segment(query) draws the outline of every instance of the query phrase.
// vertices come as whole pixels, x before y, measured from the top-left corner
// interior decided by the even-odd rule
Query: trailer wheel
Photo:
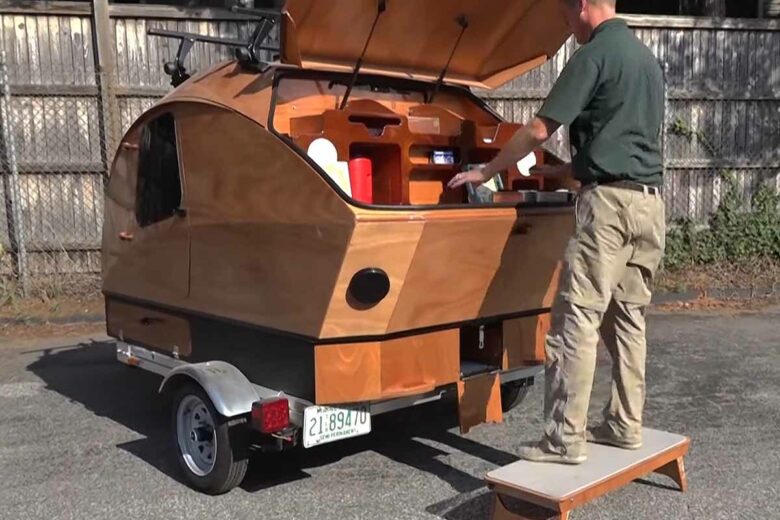
[[[172,430],[177,460],[185,475],[188,482],[196,489],[206,493],[215,495],[225,493],[240,484],[246,474],[248,463],[247,418],[228,419],[220,415],[216,410],[207,394],[198,384],[186,383],[179,388],[174,397],[172,408]]]
[[[505,414],[521,404],[527,395],[529,390],[529,386],[525,385],[523,381],[517,381],[501,385],[501,399],[502,409]]]

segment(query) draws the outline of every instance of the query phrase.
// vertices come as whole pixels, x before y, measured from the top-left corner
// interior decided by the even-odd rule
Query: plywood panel
[[[406,281],[408,271],[424,226],[423,222],[417,219],[389,223],[363,222],[359,220],[351,238],[347,254],[341,267],[338,278],[320,334],[321,337],[339,337],[357,334],[383,334],[389,331],[388,325]],[[359,306],[348,297],[348,291],[352,278],[358,271],[371,267],[382,269],[387,274],[390,281],[390,289],[388,295],[380,302],[373,306]]]
[[[315,366],[316,396],[318,404],[346,403],[403,397],[422,394],[444,385],[456,382],[460,376],[459,343],[459,333],[457,329],[437,332],[378,342],[374,342],[334,345],[319,345],[315,347]]]
[[[474,318],[479,314],[490,282],[500,268],[501,254],[514,222],[511,210],[503,214],[498,212],[493,216],[488,216],[468,218],[469,214],[461,214],[459,218],[429,220],[426,224],[406,279],[404,287],[389,325],[389,331],[396,331],[440,323],[450,323]],[[496,308],[506,309],[497,301]]]
[[[189,356],[192,350],[190,324],[187,319],[175,316],[168,313],[147,309],[139,306],[118,301],[108,298],[106,312],[108,334],[118,338],[123,341],[132,342],[170,352],[174,352],[184,357]]]
[[[459,420],[461,433],[466,434],[475,426],[488,422],[493,423],[503,423],[503,414],[501,406],[500,383],[500,376],[496,374],[487,374],[482,376],[478,376],[465,381],[459,381],[457,387],[458,395]]]
[[[232,112],[212,107],[182,107],[176,110],[183,173],[187,181],[187,204],[191,228],[191,277],[189,298],[179,304],[194,310],[317,338],[322,326],[352,232],[354,216],[347,206],[313,170],[281,142],[257,124]]]
[[[377,398],[381,393],[380,347],[379,342],[363,343],[348,345],[324,345],[315,347],[315,370],[316,400],[317,404],[328,404],[358,402]]]
[[[557,289],[559,270],[566,246],[574,231],[574,217],[572,208],[547,212],[521,213],[514,225],[514,229],[501,254],[500,267],[496,273],[479,311],[479,316],[488,316],[500,314],[507,308],[523,311],[550,308]]]
[[[540,315],[509,320],[505,320],[502,325],[503,329],[503,340],[504,354],[501,367],[506,370],[534,364],[539,364],[545,362],[545,345],[546,335],[550,329],[551,317],[548,312]]]
[[[459,333],[457,329],[383,342],[381,346],[381,378],[382,396],[386,398],[399,397],[431,391],[439,386],[458,381],[460,372]]]

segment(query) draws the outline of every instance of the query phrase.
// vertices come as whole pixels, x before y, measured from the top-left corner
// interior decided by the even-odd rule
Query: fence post
[[[113,154],[121,137],[120,118],[115,86],[116,73],[112,50],[113,46],[112,27],[109,12],[108,0],[92,0],[92,28],[93,50],[95,69],[97,74],[96,78],[99,94],[98,110],[101,145],[101,158],[104,166],[106,179]]]
[[[2,120],[2,140],[3,162],[8,166],[8,174],[4,176],[4,184],[8,214],[8,225],[9,239],[15,258],[16,273],[21,286],[22,296],[26,297],[29,293],[29,281],[27,259],[26,243],[20,205],[21,199],[19,187],[19,175],[14,134],[12,128],[12,120],[11,95],[5,50],[1,50],[0,55],[0,81],[3,91],[0,100],[0,120]]]

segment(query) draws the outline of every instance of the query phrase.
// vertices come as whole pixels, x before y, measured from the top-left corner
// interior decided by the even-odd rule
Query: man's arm
[[[509,169],[544,143],[556,132],[560,125],[551,120],[539,117],[535,117],[529,124],[519,129],[497,156],[483,170],[486,181],[499,173]]]
[[[456,188],[467,183],[482,184],[498,173],[507,169],[527,155],[544,142],[562,125],[570,125],[585,108],[593,97],[598,87],[600,73],[598,65],[581,49],[572,58],[562,72],[538,114],[530,123],[519,130],[494,160],[481,171],[473,171],[458,173],[447,186],[450,188]]]
[[[460,173],[453,178],[448,185],[448,188],[453,189],[468,183],[479,184],[486,182],[497,174],[508,169],[532,152],[551,137],[561,125],[549,119],[541,117],[535,117],[529,124],[519,129],[491,162],[480,170],[476,170]]]

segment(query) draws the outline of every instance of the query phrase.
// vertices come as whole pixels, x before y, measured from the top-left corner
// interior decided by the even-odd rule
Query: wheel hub
[[[210,428],[204,426],[202,427],[198,427],[192,430],[191,435],[191,439],[196,442],[202,443],[205,442],[210,441],[213,435],[213,430]]]
[[[181,455],[188,468],[195,474],[199,476],[205,476],[212,471],[215,463],[216,449],[215,421],[205,403],[196,395],[186,395],[179,404],[176,417],[177,427],[177,437]]]

